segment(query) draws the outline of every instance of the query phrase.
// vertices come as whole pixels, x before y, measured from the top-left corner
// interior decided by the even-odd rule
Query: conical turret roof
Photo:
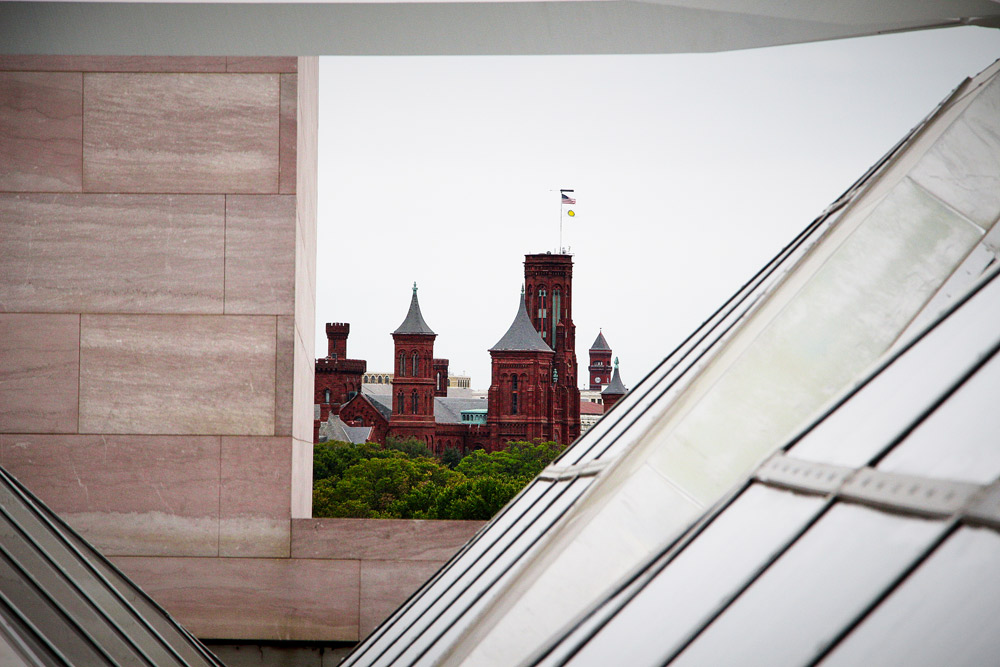
[[[590,350],[601,351],[611,351],[611,349],[603,335],[603,333],[599,331],[598,336],[590,348]]]
[[[602,390],[602,394],[618,395],[620,396],[626,394],[627,390],[622,381],[620,375],[617,356],[614,361],[614,371],[610,383]]]
[[[412,296],[410,306],[407,314],[404,320],[401,324],[392,334],[417,334],[436,335],[426,323],[423,318],[421,313],[417,296],[417,287],[414,281]]]
[[[489,351],[552,351],[540,336],[531,323],[526,310],[524,293],[522,289],[517,313],[510,327],[500,340],[492,347]]]

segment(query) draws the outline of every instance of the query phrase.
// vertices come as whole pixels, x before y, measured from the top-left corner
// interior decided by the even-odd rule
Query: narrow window
[[[404,411],[404,395],[402,391],[399,391],[397,395],[397,414],[402,414]]]
[[[547,304],[546,302],[547,292],[545,288],[540,288],[538,291],[538,308],[535,322],[537,330],[543,332],[543,337],[546,330],[547,312]]]
[[[418,414],[418,395],[416,390],[413,390],[411,397],[411,410],[412,414]]]
[[[555,289],[553,295],[553,316],[551,319],[551,329],[552,333],[550,346],[555,350],[556,338],[556,326],[561,319],[561,290]]]
[[[518,375],[511,375],[511,414],[518,414]]]
[[[440,372],[437,372],[436,377],[436,385],[437,391],[441,391],[442,387],[441,375]]]
[[[398,362],[398,375],[403,378],[406,374],[406,363],[405,354],[402,352],[400,352]]]
[[[419,376],[419,360],[418,355],[415,350],[412,354],[412,374],[414,377]]]

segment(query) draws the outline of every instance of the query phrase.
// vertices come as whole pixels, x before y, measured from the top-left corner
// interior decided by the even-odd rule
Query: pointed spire
[[[541,351],[552,352],[551,348],[546,344],[532,325],[527,313],[525,302],[524,285],[522,289],[517,313],[510,327],[500,340],[492,347],[489,351]]]
[[[602,330],[599,330],[599,334],[590,348],[590,350],[597,351],[611,351],[611,349],[603,335]]]
[[[628,392],[621,379],[619,369],[618,358],[616,357],[614,361],[614,370],[611,381],[602,391],[602,395],[608,395],[621,396]]]
[[[404,320],[401,324],[392,334],[418,334],[435,335],[423,318],[421,313],[417,296],[417,285],[414,281],[410,306],[407,314]]]

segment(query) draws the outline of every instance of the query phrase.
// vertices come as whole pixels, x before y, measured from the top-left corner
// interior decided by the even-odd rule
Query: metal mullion
[[[807,521],[799,530],[795,531],[782,548],[777,550],[747,577],[743,585],[737,587],[728,595],[705,617],[700,625],[692,630],[679,645],[660,662],[661,667],[669,664],[681,654],[709,627],[725,612],[727,608],[747,590],[827,513],[838,501],[835,495],[831,494],[824,499],[823,504],[812,518]]]
[[[946,541],[954,534],[962,524],[958,514],[949,519],[947,526],[936,539],[932,540],[930,544],[887,586],[850,622],[846,624],[834,638],[818,651],[813,660],[807,664],[811,667],[818,664],[894,592]]]
[[[586,635],[579,640],[568,655],[557,664],[561,666],[567,664],[579,651],[590,640],[608,623],[651,581],[657,576],[692,542],[753,484],[753,479],[746,479],[742,485],[731,491],[703,515],[701,519],[684,532],[680,534],[659,550],[658,554],[621,580],[600,602],[581,614],[577,618],[562,636],[568,636],[578,628],[589,618],[604,608],[605,604],[644,578],[642,582],[633,594],[620,600],[612,611]],[[558,646],[559,641],[545,648],[542,652],[528,661],[536,664]]]
[[[28,534],[20,524],[10,514],[7,508],[0,504],[0,513],[31,547],[35,550],[42,561],[46,563],[57,573],[70,589],[76,592],[97,614],[101,618],[108,623],[125,643],[130,646],[151,666],[156,665],[150,656],[132,640],[128,633],[124,631],[116,620],[110,617],[100,605],[81,587],[72,579],[60,563],[54,560],[47,550],[43,549],[34,537]]]
[[[75,621],[73,617],[47,593],[45,587],[13,557],[4,543],[0,542],[0,555],[15,572],[19,574],[23,581],[34,589],[40,600],[58,615],[63,618],[68,626],[76,629],[78,635],[98,653],[104,657],[109,664],[117,664],[111,656],[97,640],[88,631]],[[4,602],[12,606],[11,601],[4,596]],[[37,627],[32,626],[33,632],[38,632]]]
[[[45,634],[10,601],[4,591],[0,588],[0,602],[6,610],[16,617],[19,622],[29,631],[38,643],[47,649],[59,660],[66,665],[72,665],[68,658],[53,644],[48,639]]]
[[[514,521],[501,533],[497,537],[491,545],[485,549],[482,553],[469,563],[466,566],[462,573],[458,574],[453,582],[446,587],[427,605],[425,611],[441,600],[458,582],[462,575],[466,573],[484,558],[485,558],[492,548],[511,531],[515,529],[523,515],[546,497],[558,484],[557,482],[546,482],[548,487],[525,510],[518,519]],[[343,664],[347,665],[358,660],[362,656],[377,642],[379,638],[372,635],[373,639],[369,642],[365,642],[367,645],[361,652],[356,655],[352,653],[345,659]],[[422,616],[412,619],[397,635],[397,639],[414,627],[417,621],[421,620]],[[395,644],[396,640],[392,640],[380,653],[371,660],[372,664],[384,655],[387,649]],[[501,552],[493,557],[493,562],[501,555],[516,541],[517,537],[515,537],[508,546],[504,548]],[[457,601],[461,596],[478,577],[472,581],[456,597]],[[427,625],[428,628],[443,613],[443,609]],[[521,530],[521,534],[534,523],[530,523]],[[543,509],[535,519],[536,521],[545,513]],[[549,503],[550,507],[553,501],[559,497],[560,493]],[[401,653],[405,651],[413,642],[411,641]],[[445,572],[443,569],[440,576],[444,576]],[[411,599],[416,600],[416,596],[411,596]],[[457,566],[458,560],[452,562]],[[488,564],[484,571],[489,568]]]
[[[637,402],[647,396],[691,355],[697,352],[697,356],[643,409],[622,431],[618,433],[596,458],[604,454],[634,424],[641,418],[700,361],[746,316],[756,300],[762,296],[761,289],[767,290],[765,284],[780,268],[823,224],[838,208],[831,208],[813,221],[751,278],[657,366],[654,372],[680,353],[680,357]],[[748,307],[726,326],[725,321],[749,300]],[[723,330],[698,353],[698,348],[709,339],[715,330],[724,326]],[[703,335],[681,354],[681,349],[700,334]],[[581,458],[591,451],[603,437],[603,433],[601,438],[582,454]],[[717,316],[731,304],[731,308],[718,318]],[[626,414],[636,407],[636,403],[628,407]]]
[[[466,605],[462,613],[466,612],[477,602],[504,576],[521,560],[520,556],[512,561],[507,567],[490,581],[488,586],[484,587],[479,593],[475,595],[470,604]],[[446,628],[436,636],[414,659],[417,662],[424,654],[434,646],[447,630]],[[544,529],[522,552],[522,556],[530,550],[543,539],[548,529]],[[582,481],[578,478],[564,484],[567,486],[554,498],[553,502],[557,501],[560,497],[569,491],[572,486]],[[569,511],[575,502],[574,498],[550,523],[550,527],[556,523],[565,513]],[[544,516],[544,511],[531,523],[533,524]],[[508,549],[504,549],[493,561],[491,565],[496,562],[500,558],[498,557]],[[471,585],[471,583],[461,592],[464,593]],[[507,547],[508,548],[513,547],[513,542]],[[434,620],[440,617],[440,612]],[[577,499],[580,497],[577,494]],[[411,642],[411,647],[414,642]],[[489,569],[487,568],[484,573]]]
[[[17,480],[0,466],[0,478],[7,482],[12,491],[21,497],[28,509],[33,513],[60,538],[65,547],[77,556],[81,564],[99,580],[133,617],[139,625],[145,627],[148,632],[159,641],[166,651],[174,656],[181,665],[187,662],[152,624],[134,606],[102,572],[91,562],[90,558],[96,559],[127,583],[133,583],[120,570],[93,548],[60,518],[39,501]],[[162,616],[164,621],[181,631],[182,636],[190,637],[189,633],[174,622],[168,613],[140,588],[132,584],[133,591]],[[201,645],[200,641],[195,640],[192,644],[192,649],[216,665],[221,664],[216,657]],[[77,540],[91,551],[84,555],[74,542]]]

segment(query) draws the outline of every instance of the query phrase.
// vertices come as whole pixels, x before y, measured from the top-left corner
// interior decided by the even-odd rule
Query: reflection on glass
[[[995,278],[960,308],[901,356],[791,448],[789,454],[797,458],[853,467],[865,466],[876,456],[981,359],[983,352],[994,345],[1000,331],[1000,278]]]
[[[571,664],[588,665],[657,665],[700,625],[711,612],[777,553],[822,509],[824,502],[820,497],[798,495],[757,484],[750,487],[721,514],[685,549],[639,592],[577,654]]]
[[[1000,356],[994,355],[992,359],[966,382],[884,458],[877,468],[885,471],[967,481],[986,484],[1000,476],[1000,448],[997,444],[997,435],[1000,431],[1000,412],[997,408],[997,398],[1000,394]]]
[[[687,665],[732,665],[744,663],[750,655],[756,664],[774,666],[807,664],[854,619],[945,530],[944,522],[903,517],[841,502],[830,510],[700,635],[672,664]]]
[[[514,531],[517,536],[494,549],[469,568],[444,596],[421,615],[419,632],[405,632],[396,643],[391,654],[383,655],[371,665],[408,664],[418,659],[431,659],[424,655],[436,646],[438,651],[446,650],[448,644],[436,644],[444,633],[458,634],[471,624],[475,617],[474,609],[486,603],[496,593],[496,583],[509,574],[509,568],[534,547],[536,542],[569,506],[574,502],[590,483],[590,478],[551,483],[552,489],[547,496],[544,510],[535,516],[525,515]]]
[[[1000,597],[1000,537],[992,529],[962,528],[944,543],[848,636],[831,653],[821,664],[830,666],[883,665],[947,665],[951,667],[995,665],[1000,655],[1000,616],[997,612],[997,601]]]

